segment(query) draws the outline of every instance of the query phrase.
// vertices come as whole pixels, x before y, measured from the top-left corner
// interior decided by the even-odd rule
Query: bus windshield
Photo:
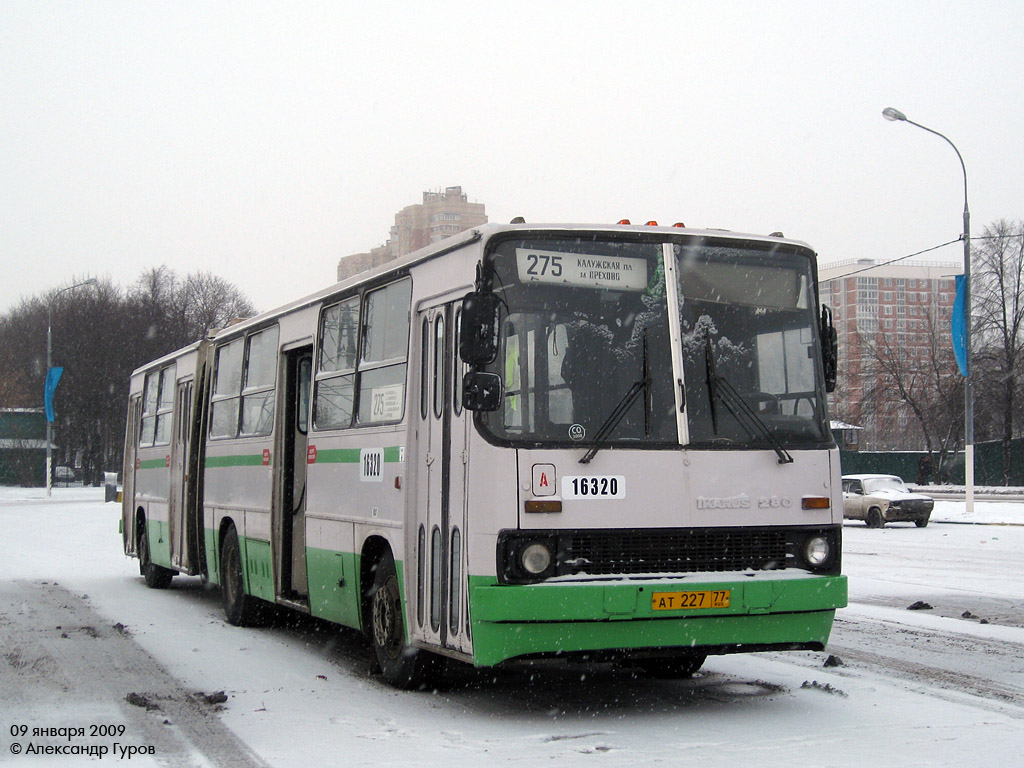
[[[828,441],[827,421],[816,328],[816,306],[810,254],[693,241],[673,244],[676,267],[684,378],[686,382],[689,443],[693,445],[725,445],[764,446],[773,437],[784,446],[819,446]]]
[[[504,398],[498,412],[477,414],[481,427],[496,441],[526,446],[589,445],[664,447],[693,446],[746,447],[821,445],[826,439],[824,405],[814,323],[816,317],[810,255],[739,247],[680,236],[666,247],[664,238],[616,239],[604,232],[588,236],[503,239],[490,253],[493,270],[492,288],[502,300],[498,359],[489,368],[503,378]],[[677,318],[670,317],[664,262],[667,253],[673,261],[679,309]],[[685,403],[687,435],[679,435],[676,410]],[[672,338],[682,348],[676,352],[683,371],[673,373]],[[736,396],[747,404],[746,416],[737,414]],[[674,382],[685,379],[685,398]]]

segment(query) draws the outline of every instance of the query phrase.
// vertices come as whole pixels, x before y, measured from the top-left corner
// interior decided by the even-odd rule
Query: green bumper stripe
[[[525,654],[623,648],[684,647],[714,645],[770,645],[827,643],[835,610],[847,604],[847,578],[838,576],[770,581],[730,581],[695,583],[690,581],[552,584],[525,586],[496,585],[491,579],[474,579],[470,592],[475,664],[485,666]],[[730,589],[729,608],[668,611],[653,611],[651,593],[660,592]]]
[[[151,459],[139,462],[139,469],[163,469],[168,467],[168,463],[166,458],[162,458],[158,459]]]
[[[833,623],[834,610],[801,613],[615,621],[525,624],[499,624],[473,621],[474,662],[475,666],[490,666],[515,657],[531,654],[600,650],[716,646],[774,646],[819,644],[825,646]]]

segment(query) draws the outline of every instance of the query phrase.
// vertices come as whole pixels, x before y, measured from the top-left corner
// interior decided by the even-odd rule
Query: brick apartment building
[[[368,252],[342,257],[337,268],[337,280],[342,280],[405,255],[426,246],[463,231],[487,222],[484,204],[469,201],[461,186],[450,186],[441,191],[424,191],[422,203],[407,206],[395,214],[395,224],[391,227],[388,242]]]
[[[962,273],[962,265],[955,263],[923,262],[886,264],[870,259],[857,259],[819,266],[820,300],[833,308],[838,337],[840,366],[838,386],[830,402],[832,417],[863,428],[859,436],[860,449],[920,449],[924,444],[917,422],[907,406],[896,399],[864,407],[863,397],[870,389],[873,377],[870,344],[881,341],[894,347],[911,361],[928,361],[932,355],[931,339],[934,332],[942,342],[949,346],[949,324],[955,297],[955,275]]]

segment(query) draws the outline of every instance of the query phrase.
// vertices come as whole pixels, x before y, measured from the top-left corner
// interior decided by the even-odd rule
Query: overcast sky
[[[890,105],[955,141],[967,165],[973,235],[995,220],[1024,218],[1024,54],[1024,17],[1019,2],[642,2],[381,2],[193,2],[0,0],[0,313],[26,298],[86,276],[108,277],[127,286],[145,269],[165,263],[181,273],[207,269],[236,283],[263,310],[333,283],[338,258],[383,244],[398,209],[421,200],[421,192],[458,184],[499,223],[521,214],[529,222],[615,222],[622,217],[762,233],[780,230],[815,247],[824,261],[898,257],[957,238],[962,230],[963,180],[957,156],[944,141],[908,124],[883,121],[881,110]],[[927,255],[930,260],[960,262],[963,246],[956,243]]]

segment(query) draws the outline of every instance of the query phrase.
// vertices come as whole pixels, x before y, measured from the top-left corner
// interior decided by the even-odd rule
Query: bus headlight
[[[520,553],[520,563],[524,572],[533,576],[537,576],[542,574],[550,568],[552,561],[552,552],[546,544],[539,542],[534,542],[523,548]]]
[[[822,536],[813,536],[806,541],[804,545],[804,557],[807,563],[815,568],[823,566],[830,558],[832,554],[832,547],[828,539]]]

